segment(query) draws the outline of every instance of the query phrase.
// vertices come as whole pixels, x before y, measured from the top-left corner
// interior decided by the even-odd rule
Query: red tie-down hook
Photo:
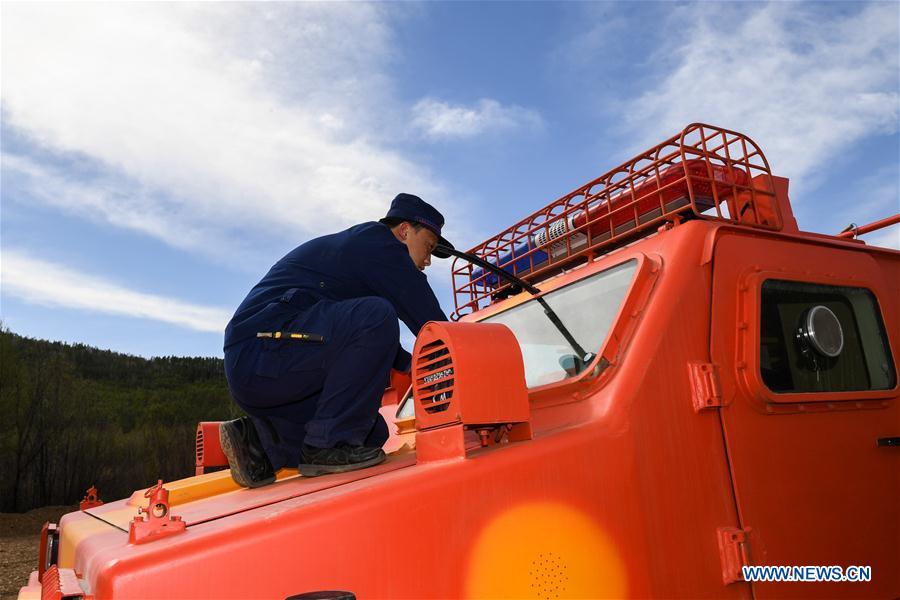
[[[139,508],[139,513],[130,524],[129,543],[139,544],[185,531],[186,525],[180,516],[170,515],[169,491],[163,488],[163,481],[159,479],[157,485],[148,489],[144,494],[149,500],[148,508]],[[141,513],[147,514],[147,519],[142,517]]]
[[[99,499],[97,490],[95,486],[91,486],[86,492],[84,497],[79,504],[79,510],[84,511],[84,510],[102,505],[103,501]]]

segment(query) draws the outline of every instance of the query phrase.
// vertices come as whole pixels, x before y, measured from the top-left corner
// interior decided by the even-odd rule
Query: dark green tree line
[[[0,511],[25,511],[38,506],[78,503],[87,488],[95,484],[104,500],[119,499],[160,479],[171,480],[193,475],[195,427],[198,421],[230,419],[240,415],[228,392],[221,359],[164,357],[148,359],[102,350],[81,344],[71,345],[28,338],[0,329]]]

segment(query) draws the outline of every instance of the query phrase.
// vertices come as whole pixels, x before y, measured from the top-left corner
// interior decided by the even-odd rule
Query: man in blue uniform
[[[224,345],[226,377],[234,400],[251,416],[222,424],[219,436],[236,483],[253,488],[273,482],[278,468],[296,466],[305,477],[373,466],[385,460],[381,447],[388,438],[387,424],[377,411],[392,368],[409,371],[412,356],[399,345],[399,317],[415,335],[428,320],[447,320],[423,272],[434,255],[445,259],[448,255],[435,249],[438,243],[452,247],[441,235],[444,216],[417,196],[399,193],[382,221],[360,224],[342,232],[310,240],[281,258],[244,299],[226,328]]]

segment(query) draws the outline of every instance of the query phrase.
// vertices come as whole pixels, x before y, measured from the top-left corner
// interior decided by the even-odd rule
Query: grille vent
[[[196,460],[196,465],[203,465],[204,459],[204,435],[203,428],[198,426],[196,434],[196,450],[195,454]]]
[[[222,449],[219,437],[221,422],[202,422],[198,423],[195,440],[195,473],[199,475],[217,470],[228,465],[228,461]]]
[[[454,385],[455,381],[453,360],[446,343],[442,340],[437,340],[422,348],[417,359],[415,374],[416,397],[423,410],[430,415],[448,410],[454,391]]]

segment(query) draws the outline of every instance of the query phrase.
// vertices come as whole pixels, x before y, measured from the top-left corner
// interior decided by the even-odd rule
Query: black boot
[[[247,416],[236,420],[225,422],[220,426],[220,441],[222,449],[228,460],[233,480],[241,486],[253,488],[264,486],[275,481],[275,471],[262,446],[254,425]]]
[[[384,461],[386,456],[382,449],[362,446],[354,446],[344,443],[339,443],[335,448],[318,448],[304,444],[301,455],[301,462],[298,467],[300,474],[306,477],[312,477],[324,474],[345,472],[364,468],[376,465]]]

